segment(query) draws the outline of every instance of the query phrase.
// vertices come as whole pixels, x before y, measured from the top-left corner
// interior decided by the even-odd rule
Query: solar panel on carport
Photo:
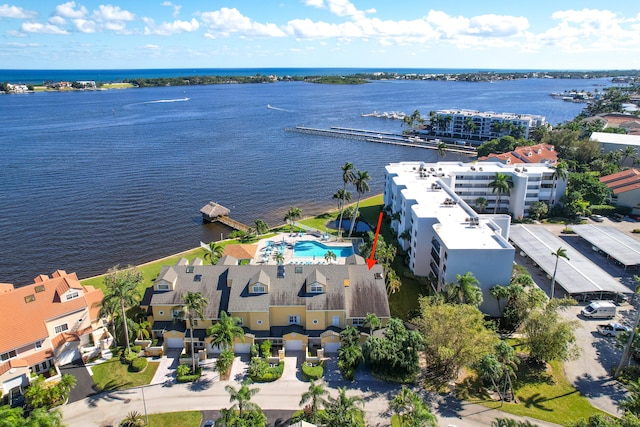
[[[519,249],[523,251],[551,277],[553,274],[556,258],[552,253],[557,251],[561,247],[565,249],[569,260],[560,257],[555,282],[570,294],[607,292],[628,293],[632,291],[621,283],[568,244],[543,227],[535,226],[513,225],[510,229],[510,239]]]
[[[580,225],[574,225],[570,226],[572,230],[582,238],[588,241],[589,243],[626,266],[640,264],[640,241],[637,240],[614,227],[588,224],[582,224]]]

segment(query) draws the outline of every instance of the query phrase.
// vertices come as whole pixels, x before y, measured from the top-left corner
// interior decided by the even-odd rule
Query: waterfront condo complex
[[[450,138],[458,138],[463,140],[484,141],[508,135],[518,138],[529,138],[530,132],[537,127],[545,125],[546,117],[539,115],[507,113],[484,112],[460,109],[456,110],[449,109],[447,110],[437,110],[431,120],[431,134],[436,136]]]
[[[496,300],[489,296],[488,290],[497,284],[507,285],[510,280],[515,250],[508,240],[511,217],[525,217],[532,202],[543,201],[553,204],[566,190],[566,181],[553,179],[554,170],[543,164],[510,165],[494,162],[481,163],[443,162],[433,163],[403,162],[389,164],[386,168],[384,203],[394,213],[392,227],[399,235],[398,241],[410,255],[410,268],[418,276],[431,276],[436,279],[435,291],[441,291],[447,283],[456,282],[456,274],[473,273],[485,295],[484,302],[481,308],[486,313],[497,314]],[[496,173],[507,175],[512,186],[508,194],[495,194],[489,184],[496,179]],[[487,201],[486,214],[480,215],[471,207],[479,197]]]

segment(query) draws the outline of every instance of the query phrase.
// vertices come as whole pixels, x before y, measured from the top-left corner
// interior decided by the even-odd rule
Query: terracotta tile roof
[[[603,183],[615,194],[619,194],[640,188],[640,171],[633,169],[629,169],[620,172],[602,177],[598,180]]]
[[[24,357],[20,357],[19,360],[22,360],[28,366],[32,366],[36,364],[41,363],[50,358],[54,356],[52,349],[45,349],[45,350],[35,353],[29,355]]]
[[[225,247],[223,255],[230,255],[238,260],[247,259],[252,259],[255,257],[258,247],[257,245],[253,244],[230,244]]]
[[[508,153],[495,154],[493,153],[477,159],[481,161],[488,160],[498,160],[504,163],[510,164],[525,163],[546,163],[552,165],[557,165],[558,157],[553,145],[549,144],[539,144],[532,146],[527,146],[519,147]]]
[[[5,362],[1,363],[0,364],[0,375],[1,375],[13,368],[23,367],[27,367],[29,366],[25,360],[18,358],[16,359],[11,359]]]
[[[10,292],[0,293],[0,326],[0,353],[33,343],[48,336],[46,321],[77,311],[87,308],[91,302],[102,298],[102,290],[86,290],[90,294],[89,301],[85,295],[61,303],[57,290],[68,286],[72,289],[82,289],[75,273],[68,274],[60,270],[45,280],[42,276],[38,276],[33,284],[17,288]]]
[[[56,336],[52,339],[52,343],[53,347],[57,349],[59,347],[66,343],[71,342],[79,341],[79,335],[83,334],[79,331],[76,333],[70,333],[64,332]]]

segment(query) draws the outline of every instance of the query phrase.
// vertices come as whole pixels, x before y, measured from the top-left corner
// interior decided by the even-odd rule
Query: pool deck
[[[295,243],[302,241],[315,241],[323,244],[330,248],[331,246],[342,247],[352,244],[352,240],[337,241],[335,236],[318,233],[280,233],[276,236],[258,241],[258,249],[255,257],[250,264],[275,265],[276,263],[274,256],[279,247],[284,246],[284,260],[283,264],[295,265],[328,264],[324,257],[294,257],[294,249]],[[329,262],[332,264],[345,264],[345,258],[341,257],[337,257],[335,261]],[[357,244],[353,251],[357,253]]]

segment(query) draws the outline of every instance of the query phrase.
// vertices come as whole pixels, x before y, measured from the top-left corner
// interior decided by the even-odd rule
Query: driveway
[[[86,398],[96,393],[95,386],[91,375],[81,359],[78,359],[69,364],[59,368],[62,374],[72,374],[76,379],[76,386],[71,391],[69,395],[69,404]]]

